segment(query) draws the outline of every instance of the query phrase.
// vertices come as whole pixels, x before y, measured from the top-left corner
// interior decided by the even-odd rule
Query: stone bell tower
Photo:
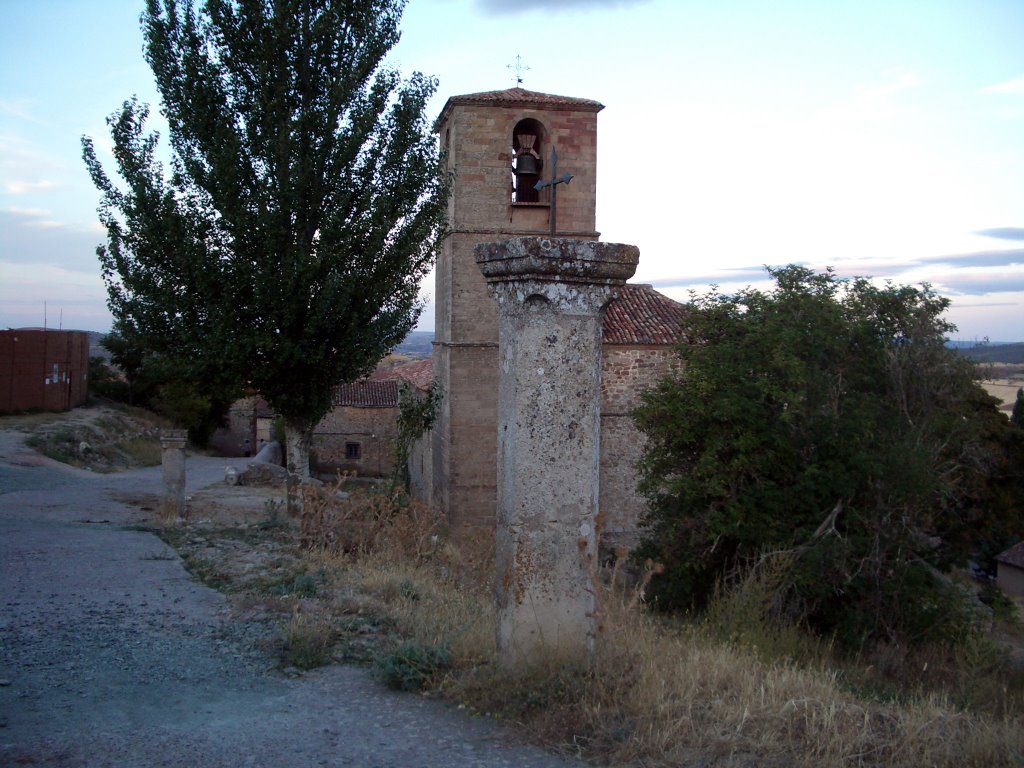
[[[434,379],[443,388],[444,400],[432,433],[430,496],[454,528],[481,527],[493,529],[496,505],[497,406],[499,373],[497,309],[474,258],[474,247],[480,243],[528,235],[545,236],[549,231],[550,187],[535,191],[536,181],[550,179],[551,149],[557,149],[559,171],[573,174],[572,183],[557,186],[557,235],[578,240],[595,240],[596,158],[596,120],[603,105],[595,101],[529,91],[518,88],[456,96],[448,100],[435,124],[454,184],[448,210],[448,233],[436,266],[435,304]]]

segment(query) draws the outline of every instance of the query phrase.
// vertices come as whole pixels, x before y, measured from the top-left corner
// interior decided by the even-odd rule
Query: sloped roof
[[[603,325],[603,342],[607,344],[669,345],[677,342],[681,334],[680,328],[684,313],[683,305],[654,290],[652,286],[644,284],[628,284],[623,287],[620,297],[614,300],[606,307]]]
[[[549,110],[582,111],[598,112],[603,109],[604,105],[595,100],[544,93],[515,87],[510,89],[474,93],[454,96],[449,98],[434,124],[435,131],[446,118],[452,107],[458,105],[488,105],[513,108],[541,108]]]
[[[1020,568],[1024,568],[1024,541],[1022,541],[999,554],[995,558],[997,562],[1015,566]]]
[[[398,406],[398,381],[394,379],[386,380],[373,380],[363,379],[352,383],[340,385],[335,389],[333,401],[334,406],[394,408]]]
[[[393,371],[396,377],[407,381],[418,389],[425,390],[429,388],[433,381],[433,360],[427,357],[426,359],[418,360],[398,366]]]
[[[418,389],[424,390],[430,387],[433,380],[433,363],[431,358],[425,358],[404,363],[388,368],[379,368],[370,373],[367,379],[376,381],[393,380],[406,380]]]

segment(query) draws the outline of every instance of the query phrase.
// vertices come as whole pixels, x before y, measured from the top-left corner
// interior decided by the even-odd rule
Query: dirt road
[[[0,765],[91,766],[396,766],[517,766],[543,768],[581,764],[520,744],[496,722],[469,716],[442,703],[384,689],[361,668],[335,665],[297,678],[284,677],[257,642],[260,628],[228,622],[224,596],[191,580],[174,551],[151,533],[134,527],[151,521],[117,499],[159,492],[160,468],[99,476],[52,462],[25,449],[17,432],[0,433]],[[191,456],[188,461],[189,493],[223,479],[226,460]]]

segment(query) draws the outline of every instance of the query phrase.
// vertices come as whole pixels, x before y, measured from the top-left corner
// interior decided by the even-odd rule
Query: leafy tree
[[[119,369],[121,377],[115,379],[113,370],[98,381],[90,377],[99,394],[134,405],[151,408],[188,430],[190,440],[196,445],[206,445],[214,432],[222,423],[231,404],[241,392],[237,383],[195,377],[189,366],[177,355],[154,352],[145,348],[140,337],[124,322],[115,322],[115,329],[101,340],[101,345],[111,353],[111,360]]]
[[[1024,429],[1024,388],[1018,388],[1014,405],[1011,414],[1010,421],[1017,426]]]
[[[134,406],[138,395],[139,405],[146,405],[155,392],[154,388],[157,383],[147,374],[153,366],[146,367],[147,358],[151,356],[144,347],[141,342],[124,321],[115,321],[113,330],[101,339],[100,344],[110,353],[111,361],[122,372],[127,391],[127,403]]]
[[[918,640],[962,627],[963,598],[943,573],[976,552],[995,519],[1019,520],[1024,494],[1019,465],[1007,459],[1006,420],[995,410],[995,402],[977,384],[973,365],[945,347],[945,336],[954,328],[941,317],[949,302],[926,287],[876,286],[863,279],[850,281],[792,266],[769,271],[777,284],[771,293],[748,289],[730,297],[714,291],[689,301],[678,372],[645,396],[635,418],[648,439],[641,465],[641,487],[651,502],[641,556],[658,558],[666,570],[652,582],[657,601],[667,607],[702,605],[720,579],[769,552],[784,553],[792,571],[773,604],[776,611],[854,644],[872,636]],[[1015,487],[999,473],[1016,474]]]
[[[105,358],[101,356],[90,356],[88,360],[88,387],[90,396],[98,396],[120,401],[127,402],[129,395],[127,383],[118,377],[117,373],[108,365]]]
[[[406,81],[381,63],[398,39],[403,0],[275,0],[207,0],[197,9],[188,0],[148,0],[142,18],[146,56],[155,76],[169,128],[171,167],[167,174],[158,157],[158,135],[145,132],[148,108],[133,99],[109,119],[120,186],[107,177],[90,138],[83,138],[83,158],[102,197],[99,212],[109,240],[98,252],[113,314],[136,333],[147,349],[178,361],[196,381],[255,387],[287,423],[290,470],[307,476],[310,431],[330,407],[332,387],[363,375],[411,329],[420,313],[417,285],[432,263],[441,232],[448,188],[424,111],[437,83],[417,73]]]

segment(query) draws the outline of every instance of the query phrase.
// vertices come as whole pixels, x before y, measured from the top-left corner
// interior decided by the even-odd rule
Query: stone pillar
[[[498,456],[497,479],[497,643],[500,662],[508,667],[549,654],[584,660],[594,646],[596,630],[596,522],[599,494],[600,420],[600,362],[603,308],[635,270],[639,252],[635,246],[588,241],[526,237],[476,246],[475,258],[498,305],[499,329]]]
[[[169,522],[173,520],[181,524],[186,523],[185,486],[186,479],[185,456],[185,448],[187,441],[187,430],[162,430],[160,436],[164,490],[163,512],[165,521]]]

